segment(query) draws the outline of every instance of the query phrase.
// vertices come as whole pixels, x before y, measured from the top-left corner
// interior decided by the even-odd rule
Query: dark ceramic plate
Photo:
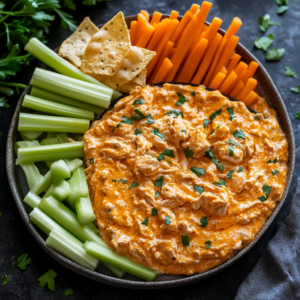
[[[95,271],[88,270],[80,266],[54,251],[45,244],[46,235],[33,225],[30,221],[28,214],[32,209],[22,201],[28,192],[28,186],[24,175],[20,167],[15,165],[15,155],[13,149],[13,144],[19,137],[17,128],[19,113],[23,111],[29,111],[21,106],[23,101],[24,96],[30,92],[31,86],[29,85],[22,94],[18,103],[10,126],[7,143],[6,158],[6,164],[8,179],[17,207],[24,222],[30,232],[42,248],[52,257],[68,268],[84,276],[97,281],[121,287],[147,289],[176,287],[198,281],[211,276],[223,270],[238,260],[254,246],[271,224],[283,205],[289,190],[293,174],[295,159],[295,145],[292,128],[288,114],[284,104],[274,84],[266,71],[261,64],[255,75],[258,82],[257,90],[259,95],[265,98],[270,106],[276,110],[279,123],[287,138],[289,146],[289,157],[286,186],[282,198],[253,241],[241,250],[234,256],[222,264],[216,267],[204,272],[190,276],[185,276],[161,275],[153,282],[145,282],[133,276],[126,274],[124,279],[114,278],[110,272],[101,266]],[[239,43],[235,51],[242,56],[244,62],[248,64],[253,60],[259,62],[251,53]],[[128,25],[137,17],[135,16],[125,18]],[[225,30],[218,30],[223,35]]]

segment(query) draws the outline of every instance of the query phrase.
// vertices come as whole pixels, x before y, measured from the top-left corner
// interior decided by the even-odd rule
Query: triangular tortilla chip
[[[129,50],[130,50],[130,41],[129,32],[122,12],[119,12],[116,16],[104,25],[92,38],[86,48],[83,58],[81,68],[83,72],[92,76],[95,75],[106,75],[111,76],[116,73]]]
[[[144,86],[146,85],[146,78],[147,72],[147,68],[144,68],[140,73],[136,75],[136,77],[132,79],[132,83],[133,82],[143,87]]]
[[[132,81],[129,82],[125,83],[124,85],[120,86],[118,90],[121,92],[125,93],[129,93],[138,86],[143,87],[137,84]]]
[[[73,34],[66,39],[62,44],[59,50],[59,56],[63,57],[67,59],[77,67],[80,67],[85,50],[92,36],[100,30],[91,22],[89,17],[86,17]]]

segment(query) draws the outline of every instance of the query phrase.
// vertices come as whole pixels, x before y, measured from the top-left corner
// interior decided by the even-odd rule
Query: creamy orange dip
[[[235,254],[253,239],[280,200],[285,186],[288,156],[288,145],[284,134],[278,124],[275,113],[261,97],[251,106],[258,114],[250,113],[244,103],[231,101],[217,91],[209,92],[202,86],[197,87],[165,84],[163,88],[155,87],[136,88],[130,95],[117,103],[112,111],[107,112],[102,119],[94,122],[90,130],[84,135],[85,149],[86,173],[97,224],[102,238],[114,251],[161,273],[170,274],[191,274],[204,271],[220,264]]]

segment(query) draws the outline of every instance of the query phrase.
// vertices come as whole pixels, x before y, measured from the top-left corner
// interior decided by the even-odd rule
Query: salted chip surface
[[[92,76],[95,75],[104,75],[111,76],[115,74],[119,68],[126,55],[130,49],[130,38],[128,29],[122,12],[119,12],[116,16],[104,25],[91,39],[86,48],[83,58],[81,68],[83,72]]]
[[[147,72],[147,68],[144,68],[140,73],[135,76],[136,77],[132,79],[132,83],[133,82],[143,87],[146,85],[146,78]]]
[[[59,56],[64,57],[72,63],[77,67],[81,67],[82,59],[87,46],[91,39],[93,35],[99,31],[95,24],[91,21],[89,17],[86,17],[73,34],[68,37],[62,44],[59,50]]]
[[[138,84],[132,81],[131,81],[129,82],[128,82],[118,88],[118,91],[125,93],[129,93],[138,86],[142,88],[143,87]]]

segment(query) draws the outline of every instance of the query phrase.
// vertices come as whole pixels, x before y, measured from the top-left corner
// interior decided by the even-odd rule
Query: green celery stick
[[[37,138],[44,132],[33,132],[27,131],[29,132],[20,132],[20,134],[23,140],[26,141],[31,141],[39,139]]]
[[[71,203],[74,203],[82,197],[88,197],[89,193],[88,187],[87,185],[85,173],[83,167],[79,167],[74,171],[72,176],[69,182],[70,186],[70,193],[68,198]]]
[[[51,165],[51,173],[52,181],[53,183],[60,182],[60,181],[71,177],[71,174],[69,169],[66,163],[62,160],[58,160]]]
[[[59,142],[57,138],[55,137],[49,137],[45,139],[43,139],[40,143],[40,145],[48,145],[59,144]],[[48,168],[51,168],[51,166],[55,161],[56,160],[51,160],[49,161],[45,161],[45,165],[46,164]]]
[[[26,196],[23,201],[29,205],[30,207],[34,208],[38,206],[41,200],[42,199],[33,192],[31,191],[30,190]]]
[[[91,203],[91,201],[89,197],[80,197],[75,203],[76,212],[78,217],[79,223],[82,225],[86,225],[93,222],[94,221],[96,217],[93,210]]]
[[[59,201],[62,201],[68,197],[69,193],[69,183],[64,180],[62,180],[58,182],[52,184],[44,196],[45,197],[53,196],[54,197]]]

